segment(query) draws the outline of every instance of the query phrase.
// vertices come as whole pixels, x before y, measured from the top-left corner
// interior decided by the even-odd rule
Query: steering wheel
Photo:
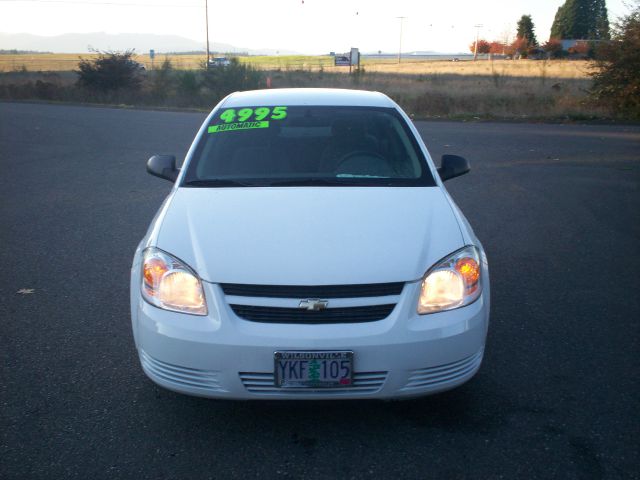
[[[359,157],[361,158],[365,157],[369,159],[374,159],[375,161],[366,165],[361,162],[354,162],[356,167],[361,166],[365,167],[371,171],[366,171],[354,172],[352,173],[373,174],[378,174],[383,173],[388,176],[393,171],[387,159],[379,153],[366,150],[356,150],[343,155],[338,161],[334,169],[335,172],[339,173],[342,167],[349,162]],[[384,170],[384,172],[380,172],[376,170]]]

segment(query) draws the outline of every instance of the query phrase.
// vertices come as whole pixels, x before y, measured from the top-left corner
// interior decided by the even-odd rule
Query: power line
[[[176,7],[197,8],[201,8],[201,5],[185,4],[144,3],[124,2],[110,2],[106,1],[92,2],[77,0],[0,0],[0,3],[32,3],[55,4],[66,4],[90,6],[94,5],[119,6],[131,6],[154,7]]]

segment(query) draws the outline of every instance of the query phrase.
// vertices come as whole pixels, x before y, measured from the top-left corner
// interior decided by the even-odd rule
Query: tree
[[[478,41],[478,48],[477,53],[480,54],[485,54],[490,53],[491,45],[488,41],[481,39],[479,40]],[[476,42],[474,41],[469,47],[471,52],[474,53],[475,51],[475,46]]]
[[[587,58],[589,55],[591,49],[589,43],[585,42],[578,42],[573,46],[568,48],[567,52],[571,55],[573,55],[579,58]]]
[[[550,38],[546,43],[542,45],[542,49],[552,58],[561,58],[563,54],[563,50],[561,41],[554,38]]]
[[[81,59],[78,65],[79,70],[75,72],[79,75],[77,83],[80,86],[104,92],[125,89],[137,90],[140,86],[142,81],[140,74],[144,67],[132,59],[134,52],[133,50],[128,50],[124,52],[99,52],[99,55],[93,59]]]
[[[522,37],[517,37],[507,49],[508,54],[513,56],[514,55],[518,55],[523,58],[527,58],[529,49],[529,44],[527,39]]]
[[[566,0],[564,4],[558,8],[551,30],[551,38],[569,39],[608,40],[610,37],[608,15],[605,0]]]
[[[517,37],[521,38],[526,40],[529,47],[537,46],[538,44],[535,34],[534,30],[534,26],[531,15],[523,15],[517,23]]]
[[[594,82],[592,93],[598,99],[608,101],[616,112],[631,118],[640,119],[640,6],[636,6],[633,11],[616,25],[614,30],[613,41],[605,43],[599,46],[596,64],[597,68],[593,74]]]
[[[490,48],[489,53],[494,54],[503,54],[505,51],[505,44],[497,41],[492,41],[490,44]]]

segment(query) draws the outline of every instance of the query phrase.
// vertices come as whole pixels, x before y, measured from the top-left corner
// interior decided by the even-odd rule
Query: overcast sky
[[[251,48],[268,48],[292,50],[308,54],[319,54],[334,51],[342,52],[353,46],[367,52],[379,50],[397,52],[400,35],[399,15],[403,17],[402,51],[428,50],[443,52],[467,51],[468,45],[476,38],[474,25],[481,24],[480,36],[489,40],[502,39],[507,35],[513,38],[517,21],[522,14],[532,14],[538,39],[543,41],[547,39],[557,9],[565,0],[482,0],[456,0],[450,1],[405,0],[209,0],[209,40]],[[175,34],[205,43],[204,0],[0,0],[0,32],[50,35],[93,32]],[[623,0],[607,0],[610,21],[628,12]]]

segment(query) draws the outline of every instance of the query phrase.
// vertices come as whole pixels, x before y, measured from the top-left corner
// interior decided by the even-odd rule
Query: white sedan
[[[466,159],[445,154],[437,169],[413,124],[397,104],[382,93],[331,89],[277,89],[234,93],[222,100],[204,121],[179,170],[174,156],[155,155],[146,163],[149,173],[174,182],[174,187],[162,205],[136,251],[131,272],[131,312],[134,337],[143,370],[155,383],[177,392],[215,398],[264,399],[398,398],[424,395],[450,389],[467,381],[477,372],[482,361],[489,320],[489,273],[484,249],[441,182],[470,171]]]

